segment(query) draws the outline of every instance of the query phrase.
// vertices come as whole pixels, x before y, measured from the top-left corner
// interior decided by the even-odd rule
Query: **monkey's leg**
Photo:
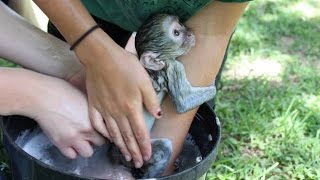
[[[152,154],[151,159],[144,163],[144,164],[140,169],[136,169],[133,171],[133,175],[137,178],[150,178],[161,177],[161,176],[164,172],[168,164],[171,157],[173,151],[172,144],[171,140],[164,138],[160,138],[158,139],[153,139],[151,140],[152,146]]]
[[[129,162],[125,160],[124,156],[123,156],[118,148],[113,144],[110,147],[108,151],[111,158],[111,161],[116,164],[121,164],[130,169],[131,169],[132,173],[135,178],[152,178],[159,177],[162,175],[166,168],[168,164],[171,157],[173,151],[172,144],[171,140],[164,138],[160,138],[156,139],[152,139],[151,141],[152,149],[152,155],[150,159],[151,160],[146,161],[142,167],[138,169],[136,169],[132,161]]]
[[[213,85],[206,87],[195,87],[189,86],[191,87],[183,89],[179,92],[181,92],[180,96],[178,95],[173,95],[171,96],[176,96],[172,98],[175,105],[178,113],[183,113],[195,108],[199,106],[205,102],[209,101],[209,100],[213,99],[216,93],[216,88],[214,84]]]
[[[182,113],[192,109],[198,106],[211,99],[215,96],[216,92],[215,83],[213,82],[210,86],[204,87],[193,87],[189,82],[186,76],[186,73],[183,64],[178,61],[171,61],[171,63],[169,67],[168,65],[167,71],[168,81],[168,85],[169,93],[176,107],[177,112]]]

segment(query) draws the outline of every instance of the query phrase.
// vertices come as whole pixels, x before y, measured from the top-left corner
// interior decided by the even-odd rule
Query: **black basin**
[[[31,129],[36,127],[37,123],[34,121],[25,117],[19,116],[13,116],[1,117],[0,115],[0,124],[3,134],[3,142],[11,161],[11,167],[13,179],[18,180],[74,180],[93,179],[95,178],[83,177],[58,170],[53,167],[49,166],[34,158],[25,152],[19,147],[14,142],[21,132],[27,129]],[[205,174],[215,160],[217,153],[218,145],[220,141],[220,122],[211,108],[206,102],[199,109],[195,117],[189,132],[194,138],[197,145],[199,146],[203,159],[202,161],[193,167],[172,175],[163,177],[156,179],[167,180],[194,180],[199,178]]]

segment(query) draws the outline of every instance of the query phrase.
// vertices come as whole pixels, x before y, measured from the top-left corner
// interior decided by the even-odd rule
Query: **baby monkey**
[[[191,30],[179,22],[178,17],[165,14],[158,14],[150,17],[138,30],[135,39],[135,45],[139,59],[141,63],[149,73],[154,88],[158,95],[161,103],[166,92],[169,94],[173,102],[178,113],[183,113],[196,107],[213,98],[216,92],[214,83],[207,87],[193,87],[188,81],[183,64],[175,58],[188,52],[195,44],[195,37]],[[155,120],[145,110],[145,116],[148,128],[150,130]]]
[[[176,59],[178,57],[188,52],[195,44],[195,36],[187,27],[180,23],[178,17],[165,14],[157,14],[148,18],[142,26],[138,29],[135,39],[135,45],[139,59],[141,63],[147,71],[152,81],[152,84],[159,98],[160,102],[162,102],[166,93],[168,93],[172,100],[178,113],[182,113],[197,107],[215,96],[216,90],[214,83],[207,87],[193,87],[187,79],[183,64]],[[114,159],[119,159],[125,165],[134,169],[134,174],[137,178],[149,178],[160,177],[167,165],[172,153],[172,145],[170,140],[166,139],[152,139],[152,155],[150,160],[144,163],[143,167],[140,169],[135,169],[133,165],[125,161],[123,157],[114,157]],[[144,109],[144,116],[149,132],[154,124],[154,118]],[[118,153],[111,153],[114,155]]]

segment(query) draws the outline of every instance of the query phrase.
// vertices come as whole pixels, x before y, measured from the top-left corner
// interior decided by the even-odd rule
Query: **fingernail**
[[[140,162],[136,161],[135,164],[135,168],[140,168],[142,166]]]
[[[145,155],[146,156],[143,156],[144,161],[148,161],[149,160],[149,156]]]
[[[126,162],[127,161],[131,161],[131,157],[129,155],[125,155]]]
[[[162,111],[160,110],[158,110],[157,114],[160,118],[162,115]]]

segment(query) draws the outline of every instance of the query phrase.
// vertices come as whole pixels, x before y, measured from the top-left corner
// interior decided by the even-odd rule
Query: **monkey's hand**
[[[104,32],[97,30],[89,36],[92,38],[87,38],[77,47],[76,52],[79,58],[84,64],[86,71],[86,84],[89,102],[89,109],[91,122],[95,129],[105,136],[116,145],[128,160],[134,160],[136,167],[141,167],[143,163],[143,159],[148,160],[151,156],[151,146],[149,134],[143,116],[143,104],[146,108],[155,118],[160,118],[160,104],[147,73],[140,63],[136,56],[126,51],[107,38]],[[102,116],[99,116],[99,111]]]

